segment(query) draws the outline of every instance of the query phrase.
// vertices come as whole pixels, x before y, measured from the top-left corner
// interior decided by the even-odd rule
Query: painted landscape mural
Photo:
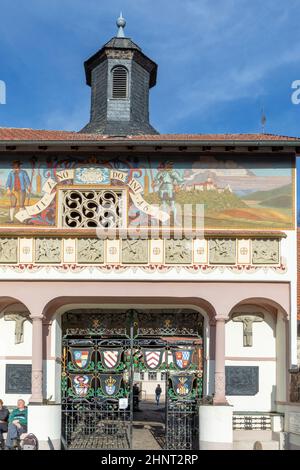
[[[268,158],[246,158],[241,155],[232,157],[186,155],[178,161],[178,156],[158,156],[144,157],[132,156],[126,157],[114,156],[110,157],[80,156],[67,158],[58,156],[43,160],[34,157],[29,159],[20,157],[9,163],[2,163],[0,170],[0,226],[9,226],[37,225],[51,227],[57,226],[57,192],[64,187],[81,187],[86,185],[90,188],[105,187],[109,188],[118,187],[128,190],[128,224],[147,226],[151,218],[163,221],[165,210],[168,206],[176,213],[176,205],[193,204],[204,204],[205,228],[218,229],[226,228],[239,229],[292,229],[294,225],[293,176],[292,161],[286,156],[284,161],[274,163]],[[160,205],[161,211],[154,210],[155,205]]]

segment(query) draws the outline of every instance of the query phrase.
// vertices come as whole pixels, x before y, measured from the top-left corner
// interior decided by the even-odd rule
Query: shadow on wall
[[[47,442],[48,442],[49,450],[55,450],[55,449],[51,440],[50,437],[48,437]]]

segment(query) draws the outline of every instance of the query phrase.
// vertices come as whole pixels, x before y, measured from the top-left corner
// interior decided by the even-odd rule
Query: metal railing
[[[272,421],[271,414],[265,413],[233,413],[233,430],[272,430]]]

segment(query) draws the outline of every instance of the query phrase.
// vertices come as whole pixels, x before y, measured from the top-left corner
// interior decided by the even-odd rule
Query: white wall
[[[259,312],[264,314],[264,321],[253,323],[253,347],[243,347],[243,324],[239,322],[228,321],[225,328],[226,340],[226,366],[259,366],[259,390],[257,394],[253,396],[227,396],[228,403],[234,406],[234,411],[269,411],[274,410],[276,397],[276,325],[274,316],[265,310],[254,307],[241,307],[238,311],[242,313],[250,312],[257,313]]]
[[[32,334],[32,325],[28,320],[24,324],[24,342],[19,344],[15,344],[15,321],[5,321],[2,314],[0,321],[0,397],[4,402],[5,405],[10,406],[14,406],[19,398],[23,398],[27,404],[30,394],[5,394],[6,380],[6,364],[31,364],[31,352],[32,344],[31,340]]]

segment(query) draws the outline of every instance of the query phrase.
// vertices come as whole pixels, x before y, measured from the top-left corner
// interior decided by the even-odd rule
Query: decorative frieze
[[[236,264],[236,240],[232,239],[213,239],[209,241],[209,262],[212,264]]]
[[[100,263],[104,263],[104,241],[99,239],[92,239],[89,238],[85,239],[78,239],[77,244],[77,260],[79,264],[82,263],[87,264]]]
[[[19,239],[19,262],[22,263],[28,264],[33,263],[33,241],[32,237],[31,239],[21,238],[23,239]]]
[[[251,251],[250,240],[244,239],[240,239],[242,240],[237,240],[237,260],[238,264],[243,264],[241,265],[247,264],[245,265],[250,264],[251,258]]]
[[[216,238],[208,239],[116,239],[82,238],[62,238],[0,238],[0,263],[3,267],[15,265],[45,265],[50,264],[73,265],[91,265],[95,264],[112,265],[125,265],[174,266],[192,268],[199,266],[210,268],[218,267],[220,269],[229,268],[235,272],[252,272],[257,269],[266,269],[273,266],[286,270],[286,262],[280,255],[280,242],[276,239],[230,239]]]
[[[165,264],[192,264],[192,240],[182,239],[183,240],[170,239],[165,241]]]
[[[257,239],[252,241],[252,264],[279,264],[279,241],[276,239],[271,240],[261,239]]]
[[[35,259],[36,263],[50,264],[55,263],[61,263],[61,240],[59,239],[43,238],[45,239],[36,239],[35,244]]]
[[[193,240],[193,262],[196,264],[207,264],[208,262],[208,243],[206,239],[195,239],[197,240]]]
[[[11,263],[17,263],[18,241],[17,239],[11,238],[2,238],[4,239],[0,239],[0,263],[10,264]]]
[[[72,263],[70,264],[76,263],[76,239],[64,239],[63,244],[63,262],[67,264]]]
[[[117,266],[120,262],[120,240],[116,239],[112,240],[108,239],[106,242],[106,259],[107,263],[112,264],[117,264]]]
[[[164,241],[160,239],[150,240],[150,264],[163,264],[164,262]]]
[[[144,264],[148,263],[148,240],[135,239],[131,240],[127,239],[122,241],[122,263],[127,264]]]

